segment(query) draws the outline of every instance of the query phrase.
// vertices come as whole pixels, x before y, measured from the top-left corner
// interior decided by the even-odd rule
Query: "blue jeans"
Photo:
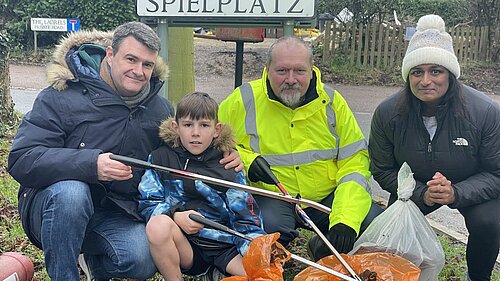
[[[89,185],[79,181],[68,180],[55,183],[37,193],[30,208],[30,218],[31,234],[41,242],[45,257],[45,262],[48,274],[52,280],[80,280],[77,264],[78,255],[83,252],[95,279],[125,278],[146,279],[154,275],[156,269],[150,253],[145,231],[145,223],[134,221],[121,212],[112,210],[94,209],[92,202]]]

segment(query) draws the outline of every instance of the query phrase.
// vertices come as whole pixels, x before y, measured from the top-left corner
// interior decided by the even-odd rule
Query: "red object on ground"
[[[16,252],[6,252],[0,256],[0,281],[9,280],[23,281],[27,281],[32,280],[34,273],[34,266],[32,262],[28,257]]]

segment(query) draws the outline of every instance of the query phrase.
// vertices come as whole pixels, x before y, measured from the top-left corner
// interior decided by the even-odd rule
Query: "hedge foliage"
[[[125,22],[138,19],[136,13],[136,1],[128,0],[95,0],[91,1],[85,0],[43,0],[39,1],[25,0],[0,0],[0,30],[4,29],[12,40],[11,47],[26,50],[33,48],[33,32],[30,28],[30,18],[76,18],[80,19],[80,28],[90,30],[94,29],[103,30],[112,30],[117,26]],[[54,45],[65,32],[38,32],[37,43],[41,47]]]
[[[459,24],[467,24],[477,26],[498,26],[500,19],[500,1],[496,0],[317,0],[318,6],[318,13],[329,13],[334,16],[339,14],[346,7],[353,15],[353,21],[357,23],[367,23],[387,21],[394,21],[394,10],[400,22],[406,21],[414,25],[421,16],[432,13],[440,15],[445,21],[448,26],[453,26]]]

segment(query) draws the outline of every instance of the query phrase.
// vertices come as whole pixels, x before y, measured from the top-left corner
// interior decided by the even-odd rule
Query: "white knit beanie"
[[[417,24],[416,31],[410,41],[402,64],[402,72],[403,80],[406,82],[410,69],[421,64],[435,64],[440,65],[446,68],[458,78],[460,75],[460,66],[454,52],[451,36],[445,31],[445,24],[442,18],[437,15],[430,14],[420,18]]]

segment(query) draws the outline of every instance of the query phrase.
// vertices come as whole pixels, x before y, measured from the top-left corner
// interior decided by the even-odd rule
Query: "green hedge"
[[[11,48],[16,49],[29,50],[33,49],[33,32],[30,28],[30,18],[79,18],[81,29],[90,30],[96,29],[101,30],[111,30],[122,23],[138,19],[136,12],[136,1],[98,0],[89,1],[87,0],[44,0],[40,1],[24,0],[15,1],[11,0],[0,0],[0,15],[2,16],[3,26],[11,40]],[[39,47],[50,46],[54,45],[65,32],[38,32],[37,43]]]

